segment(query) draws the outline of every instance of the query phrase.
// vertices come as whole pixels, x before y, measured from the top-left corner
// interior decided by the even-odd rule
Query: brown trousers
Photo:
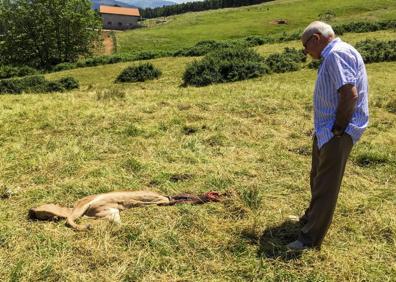
[[[336,205],[339,192],[347,160],[353,146],[353,142],[351,138],[348,134],[344,133],[341,137],[334,137],[319,150],[316,135],[313,141],[312,154],[312,163],[310,179],[311,195],[311,199],[310,204],[304,215],[300,220],[303,225],[300,233],[299,240],[308,246],[313,247],[320,248],[323,240],[331,223]]]

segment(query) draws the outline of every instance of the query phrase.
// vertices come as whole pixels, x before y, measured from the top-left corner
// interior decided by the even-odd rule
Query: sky
[[[170,0],[170,1],[178,3],[193,2],[204,1],[202,0]]]

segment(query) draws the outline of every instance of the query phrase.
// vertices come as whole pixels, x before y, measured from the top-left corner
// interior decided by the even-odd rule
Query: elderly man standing
[[[312,155],[312,163],[310,179],[311,193],[311,199],[310,204],[305,213],[300,219],[302,228],[298,239],[286,246],[291,250],[302,250],[308,248],[315,248],[319,249],[330,225],[332,220],[347,160],[353,146],[360,138],[368,124],[368,85],[367,76],[363,59],[356,49],[336,37],[331,26],[322,22],[314,21],[304,30],[301,40],[304,47],[304,52],[315,59],[324,59],[319,68],[313,97],[314,111],[314,133]]]

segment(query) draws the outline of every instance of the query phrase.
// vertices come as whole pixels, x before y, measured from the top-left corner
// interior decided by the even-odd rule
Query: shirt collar
[[[336,44],[342,41],[341,40],[340,38],[336,38],[334,39],[322,50],[321,55],[322,58],[326,58],[327,56],[330,52],[334,46]]]

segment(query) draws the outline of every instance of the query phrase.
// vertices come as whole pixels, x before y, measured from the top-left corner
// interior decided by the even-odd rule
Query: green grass
[[[153,24],[154,20],[150,20],[148,24],[149,28],[117,33],[118,52],[131,52],[147,50],[157,50],[174,51],[186,47],[190,47],[202,40],[217,40],[241,38],[253,35],[279,35],[284,32],[301,30],[312,21],[320,19],[319,15],[331,10],[336,15],[330,20],[330,24],[340,24],[354,21],[372,21],[390,19],[394,19],[396,7],[396,2],[392,0],[381,0],[371,1],[359,0],[343,1],[335,0],[321,1],[299,0],[280,0],[253,6],[208,11],[196,13],[190,13],[168,17],[165,24]],[[271,22],[279,18],[288,20],[288,25],[276,25]]]
[[[160,79],[141,83],[114,84],[114,80],[125,67],[139,63],[124,63],[65,71],[46,75],[51,80],[71,75],[80,81],[81,89],[67,93],[6,95],[0,97],[0,281],[393,281],[396,277],[396,222],[394,214],[396,206],[396,111],[396,62],[367,64],[370,86],[370,126],[354,149],[347,167],[334,220],[320,252],[310,251],[294,256],[286,253],[283,246],[295,238],[296,226],[286,221],[288,214],[301,214],[309,200],[309,179],[312,120],[312,94],[317,70],[305,69],[291,73],[267,75],[250,80],[198,88],[180,87],[185,66],[195,58],[162,58],[149,61],[163,72]],[[27,220],[27,209],[46,203],[55,203],[70,206],[78,199],[91,194],[119,190],[136,190],[147,189],[169,195],[185,192],[198,193],[213,190],[228,193],[225,202],[197,206],[149,207],[132,209],[121,213],[122,224],[116,227],[104,220],[82,219],[95,225],[91,232],[78,233],[66,227],[63,222],[32,222]],[[394,38],[394,30],[360,34],[346,34],[341,38],[353,43],[369,38],[387,39]],[[256,47],[260,54],[267,55],[289,47],[301,48],[298,41]],[[376,5],[381,6],[382,1],[373,1],[364,6],[369,10]],[[380,12],[386,16],[388,9]]]

